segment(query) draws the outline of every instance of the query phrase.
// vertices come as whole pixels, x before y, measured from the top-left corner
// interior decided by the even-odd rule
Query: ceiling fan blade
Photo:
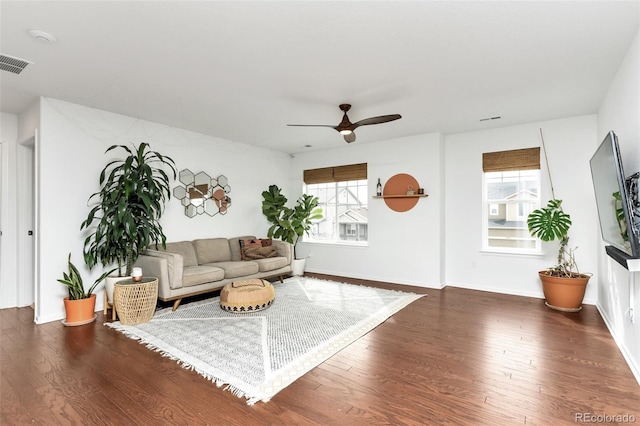
[[[294,124],[287,124],[287,126],[306,127],[329,127],[335,129],[336,129],[336,126],[332,125],[312,125]]]
[[[352,130],[360,126],[367,125],[379,124],[388,122],[396,120],[401,118],[401,114],[391,114],[393,115],[388,115],[373,117],[361,120],[357,122],[352,125]]]
[[[351,133],[344,135],[344,140],[348,143],[354,142],[356,140],[356,136],[355,133],[351,132]]]

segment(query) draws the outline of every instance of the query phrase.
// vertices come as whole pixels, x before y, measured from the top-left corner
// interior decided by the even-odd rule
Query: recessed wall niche
[[[227,177],[221,175],[216,178],[211,178],[206,172],[200,172],[195,174],[188,169],[184,169],[179,172],[179,181],[185,186],[178,186],[174,188],[173,193],[174,197],[180,199],[181,203],[185,208],[185,215],[191,218],[204,213],[210,216],[214,216],[217,214],[226,214],[231,204],[231,199],[228,195],[231,190]]]

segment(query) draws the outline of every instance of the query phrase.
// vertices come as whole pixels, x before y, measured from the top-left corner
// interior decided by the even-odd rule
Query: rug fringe
[[[241,389],[228,383],[224,380],[209,373],[202,371],[195,366],[171,354],[151,343],[146,341],[140,336],[129,331],[121,323],[115,322],[113,323],[104,323],[104,325],[114,329],[122,333],[127,337],[137,341],[142,344],[147,348],[159,354],[165,358],[176,361],[180,367],[190,371],[194,371],[198,374],[214,384],[219,388],[224,386],[223,390],[228,391],[239,398],[245,398],[247,405],[252,406],[261,401],[267,402],[271,399],[263,396],[251,396]]]

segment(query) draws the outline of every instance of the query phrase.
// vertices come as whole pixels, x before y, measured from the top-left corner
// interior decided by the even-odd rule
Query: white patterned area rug
[[[237,314],[224,311],[220,308],[219,297],[184,305],[174,312],[169,308],[156,312],[151,321],[137,326],[123,325],[118,321],[105,324],[144,344],[151,349],[178,361],[182,366],[196,371],[203,376],[239,396],[247,398],[247,404],[252,405],[259,401],[269,401],[273,396],[300,377],[376,327],[392,315],[424,295],[301,277],[294,277],[274,285],[276,297],[271,307],[257,312]]]

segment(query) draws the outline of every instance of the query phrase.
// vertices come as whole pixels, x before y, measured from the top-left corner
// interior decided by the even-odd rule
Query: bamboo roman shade
[[[483,153],[483,172],[498,172],[518,170],[527,170],[540,169],[540,146],[533,148],[529,148],[505,151],[487,153]]]
[[[312,184],[358,180],[362,180],[367,179],[367,163],[356,164],[305,170],[304,169],[303,179],[305,184]]]

